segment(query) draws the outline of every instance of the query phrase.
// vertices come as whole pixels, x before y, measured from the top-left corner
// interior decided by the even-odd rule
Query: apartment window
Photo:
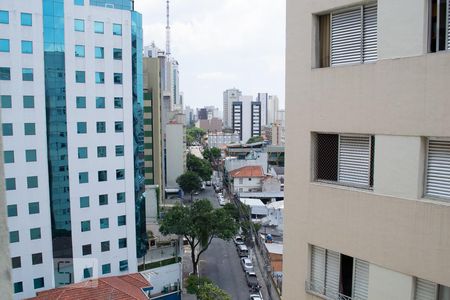
[[[23,292],[23,283],[21,282],[16,282],[13,284],[14,294],[15,294]]]
[[[104,47],[95,47],[95,58],[100,59],[104,59]]]
[[[107,171],[105,170],[101,170],[103,171],[98,171],[98,181],[101,182],[107,181]]]
[[[439,198],[445,200],[450,201],[450,164],[448,163],[450,160],[450,140],[430,139],[429,138],[428,143],[427,157],[426,182],[425,192],[426,196]]]
[[[88,183],[89,181],[88,172],[80,172],[79,175],[79,183],[81,184]]]
[[[318,35],[318,41],[319,45],[317,55],[319,67],[325,67],[343,65],[348,64],[372,62],[377,60],[377,3],[366,5],[353,7],[346,10],[318,16],[318,24],[319,28]]]
[[[8,11],[0,10],[0,24],[9,24],[9,13]]]
[[[121,73],[114,73],[114,84],[122,84],[123,78],[123,74]]]
[[[20,240],[19,235],[19,231],[10,231],[9,234],[9,242],[12,243],[19,242]]]
[[[104,32],[104,23],[99,21],[95,21],[94,24],[94,32],[96,33],[103,34]]]
[[[85,71],[76,71],[75,74],[75,79],[76,83],[85,83]]]
[[[43,262],[43,258],[42,253],[34,253],[36,254],[32,254],[32,265],[36,265],[44,263]]]
[[[106,146],[98,146],[97,149],[97,157],[102,158],[102,157],[106,157],[107,155],[107,153]]]
[[[0,80],[11,80],[10,68],[8,67],[0,67]]]
[[[88,220],[84,221],[81,221],[81,232],[86,232],[91,230],[90,223],[90,221]]]
[[[10,204],[12,205],[7,205],[7,216],[9,217],[13,217],[18,216],[17,205],[15,204]]]
[[[239,184],[243,184],[243,178],[239,178]]]
[[[77,133],[80,134],[86,134],[87,132],[87,123],[85,122],[77,122]]]
[[[24,26],[32,26],[32,14],[30,13],[21,13],[21,25]]]
[[[24,54],[32,54],[33,52],[33,43],[32,41],[22,40],[21,43],[21,52]]]
[[[78,147],[78,158],[81,159],[87,159],[88,157],[88,151],[87,147]]]
[[[97,133],[105,133],[106,131],[106,122],[102,121],[98,122],[96,122],[96,127]]]
[[[36,150],[32,149],[28,150],[25,150],[25,154],[26,162],[36,162],[37,160],[37,154]]]
[[[108,203],[108,195],[106,194],[101,194],[103,195],[99,195],[99,204],[100,206],[107,205]]]
[[[122,26],[123,25],[114,23],[113,26],[113,35],[121,36],[122,34]]]
[[[117,217],[118,226],[122,226],[126,225],[126,215],[122,215]]]
[[[27,135],[34,135],[36,134],[35,125],[34,123],[25,123],[24,126],[24,134]]]
[[[121,121],[116,121],[115,124],[115,131],[116,133],[120,133],[123,132],[123,122]]]
[[[33,108],[35,107],[34,96],[23,96],[23,107],[27,109],[28,108]]]
[[[83,97],[80,96],[76,97],[76,108],[86,108],[86,97]]]
[[[40,239],[41,237],[41,229],[39,228],[31,228],[30,231],[30,238],[31,240]]]
[[[98,84],[103,84],[105,83],[105,79],[104,72],[95,72],[95,82]]]
[[[119,192],[121,193],[117,193],[116,196],[117,203],[124,203],[125,201],[125,193],[123,192]]]
[[[22,80],[25,81],[32,81],[34,80],[33,69],[31,68],[22,68]]]
[[[92,253],[92,248],[91,244],[85,244],[87,245],[82,245],[82,254],[83,256],[87,255],[91,255]]]
[[[450,287],[444,286],[445,285],[440,285],[430,281],[418,278],[417,278],[415,283],[415,287],[414,300],[450,300]]]
[[[12,100],[10,95],[2,95],[1,97],[0,95],[1,100],[1,104],[0,102],[1,108],[12,108]]]
[[[32,188],[37,188],[38,186],[38,177],[36,176],[30,176],[28,177],[27,178],[27,188],[31,189]]]
[[[102,267],[102,274],[107,274],[111,273],[111,264],[103,264]]]
[[[122,145],[116,145],[115,148],[115,155],[118,156],[124,156],[124,146]]]
[[[117,169],[116,172],[116,180],[124,180],[125,176],[125,170],[123,169]]]
[[[34,284],[34,289],[36,289],[43,288],[44,286],[44,278],[42,277],[38,277],[40,278],[36,278],[33,280]]]
[[[101,252],[105,252],[110,251],[110,242],[108,241],[104,241],[102,242],[101,243]]]
[[[28,210],[30,215],[35,214],[39,214],[40,212],[40,207],[39,202],[32,202],[28,204]]]
[[[12,257],[11,259],[12,269],[21,268],[21,257],[19,256],[15,257]]]
[[[317,134],[315,146],[315,179],[318,181],[333,182],[341,184],[364,188],[368,188],[373,186],[373,173],[374,151],[374,145],[375,141],[373,136],[359,135]]]
[[[16,183],[15,178],[6,178],[5,181],[5,186],[7,191],[10,190],[15,190],[16,188]]]
[[[310,273],[309,283],[307,281],[307,291],[319,294],[334,299],[345,299],[349,298],[360,299],[368,299],[369,262],[368,262],[316,246],[311,246]]]
[[[114,108],[118,109],[122,109],[123,107],[123,98],[121,97],[114,97]]]
[[[86,31],[85,30],[85,27],[84,20],[80,19],[75,19],[74,22],[74,27],[75,31],[82,32]]]
[[[123,261],[119,261],[119,270],[122,271],[127,271],[128,269],[128,261],[126,260],[121,260]]]
[[[80,6],[84,6],[84,0],[74,0],[74,5]]]
[[[81,197],[80,198],[80,208],[86,208],[90,206],[90,203],[89,196],[83,196]]]
[[[124,248],[128,247],[127,246],[127,239],[125,238],[120,238],[118,241],[118,245],[119,249]]]
[[[85,46],[83,45],[75,45],[75,57],[85,57]]]
[[[100,109],[98,108],[104,109],[105,107],[105,97],[96,97],[96,108],[97,108]]]
[[[122,49],[118,48],[114,48],[113,51],[113,59],[116,60],[122,60]]]
[[[7,163],[14,163],[14,151],[4,151],[4,161],[5,165]]]
[[[450,49],[450,30],[449,26],[450,22],[450,18],[449,0],[429,0],[429,52],[435,52]]]
[[[84,279],[89,278],[91,278],[93,275],[93,268],[91,267],[87,268],[84,268],[83,271],[83,277]]]
[[[109,218],[101,218],[99,222],[100,222],[100,229],[105,229],[109,228]]]
[[[10,52],[10,43],[9,39],[0,39],[0,52]]]

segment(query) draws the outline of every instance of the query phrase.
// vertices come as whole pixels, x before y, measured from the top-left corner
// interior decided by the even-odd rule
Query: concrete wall
[[[166,149],[167,157],[166,161],[167,167],[167,187],[170,188],[178,187],[178,184],[176,183],[176,179],[185,172],[186,164],[185,159],[186,153],[186,147],[184,141],[184,124],[166,124]]]
[[[448,52],[425,54],[424,27],[424,1],[379,1],[379,53],[382,59],[375,63],[328,68],[314,69],[315,55],[315,14],[360,3],[350,0],[297,1],[287,0],[286,104],[287,122],[286,185],[284,291],[284,299],[314,299],[304,291],[308,273],[308,244],[313,244],[366,260],[373,264],[410,276],[415,276],[450,286],[450,204],[422,198],[424,156],[422,137],[450,137],[450,123],[447,118],[450,113],[448,74],[450,59]],[[312,151],[311,132],[360,133],[376,135],[375,166],[375,178],[373,191],[312,182]],[[408,58],[393,59],[402,55]]]
[[[140,272],[150,283],[153,287],[151,294],[157,294],[161,292],[165,286],[170,285],[176,283],[181,283],[182,265],[181,263],[177,263],[169,265],[141,272]]]
[[[413,299],[414,294],[413,293],[414,289],[413,284],[413,277],[406,275],[390,270],[371,264],[369,267],[369,291],[368,300],[389,299]]]

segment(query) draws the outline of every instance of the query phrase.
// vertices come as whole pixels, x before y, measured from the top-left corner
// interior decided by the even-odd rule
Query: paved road
[[[219,239],[214,239],[207,251],[203,254],[199,265],[200,275],[205,276],[209,278],[222,289],[226,291],[231,296],[233,300],[245,300],[249,299],[248,287],[247,287],[244,273],[240,265],[240,261],[234,244],[232,241],[226,242]],[[215,208],[220,207],[217,199],[212,187],[206,187],[206,191],[195,197],[199,199],[208,198]]]

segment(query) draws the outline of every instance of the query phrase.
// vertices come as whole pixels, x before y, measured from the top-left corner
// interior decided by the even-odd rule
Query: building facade
[[[223,119],[224,127],[227,128],[232,128],[232,103],[239,100],[239,98],[242,94],[242,93],[239,89],[233,88],[234,89],[229,89],[223,92]]]
[[[450,166],[450,130],[448,97],[450,90],[448,83],[450,66],[448,26],[449,1],[397,0],[362,1],[346,0],[301,1],[289,0],[287,4],[287,67],[286,73],[287,117],[287,135],[285,237],[283,299],[450,299]]]
[[[238,101],[234,101],[232,104],[232,126],[233,132],[238,133],[242,142],[247,142],[249,138],[262,135],[262,107],[261,102],[257,101],[253,101],[252,96],[241,96]]]
[[[137,249],[145,247],[137,228],[135,206],[142,203],[144,189],[143,154],[142,36],[141,16],[133,10],[131,1],[104,0],[100,1],[43,0],[2,2],[0,6],[0,82],[2,129],[4,145],[6,196],[8,208],[9,246],[12,259],[12,275],[14,298],[32,297],[38,291],[99,276],[118,275],[136,271]]]
[[[216,133],[212,133],[208,134],[208,146],[211,148],[215,147],[217,148],[221,148],[229,144],[233,144],[238,143],[240,142],[240,138],[238,134],[236,133],[227,133],[220,132]]]

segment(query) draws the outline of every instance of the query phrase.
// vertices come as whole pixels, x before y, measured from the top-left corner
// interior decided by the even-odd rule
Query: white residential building
[[[262,166],[246,166],[234,170],[229,172],[228,175],[230,182],[230,189],[233,193],[250,192],[256,192],[261,191],[262,181],[264,174]]]
[[[223,92],[223,123],[225,128],[232,128],[232,103],[239,100],[239,98],[242,94],[242,93],[239,89],[233,88],[234,89],[229,89]]]
[[[240,134],[240,140],[245,143],[250,138],[256,136],[261,136],[262,132],[261,123],[261,102],[257,101],[253,101],[253,96],[241,96],[238,101],[232,102],[232,128],[234,132]]]
[[[13,267],[12,274],[14,298],[20,299],[34,296],[36,292],[62,285],[97,277],[123,274],[137,271],[135,205],[144,190],[139,148],[143,145],[142,104],[142,47],[141,16],[132,9],[131,1],[101,0],[97,1],[46,0],[42,1],[0,1],[0,84],[1,110],[10,253]]]
[[[178,188],[178,184],[176,183],[176,179],[185,172],[186,162],[186,151],[185,132],[185,128],[183,123],[173,122],[175,123],[168,123],[166,126],[166,136],[165,161],[166,187],[169,189]]]
[[[212,133],[208,134],[208,145],[210,148],[217,147],[215,148],[220,148],[225,146],[229,144],[233,144],[241,142],[240,141],[240,137],[238,133],[226,133],[221,132],[217,133]]]
[[[269,125],[277,121],[277,114],[279,110],[279,100],[277,96],[275,95],[270,95],[267,102],[267,125]]]

